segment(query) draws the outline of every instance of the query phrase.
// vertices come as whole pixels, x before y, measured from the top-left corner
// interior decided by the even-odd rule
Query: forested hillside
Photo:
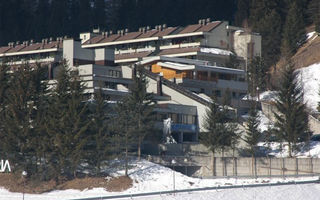
[[[276,64],[281,55],[286,56],[291,56],[296,50],[298,46],[303,40],[305,33],[305,27],[315,24],[317,32],[319,31],[320,19],[320,0],[226,0],[222,1],[216,0],[7,0],[5,1],[0,1],[0,45],[4,45],[12,41],[20,41],[33,39],[38,40],[47,37],[67,36],[78,37],[79,32],[90,31],[93,27],[98,27],[102,30],[115,30],[127,28],[130,30],[135,30],[142,26],[152,26],[165,23],[170,26],[184,25],[193,23],[197,23],[197,20],[203,18],[210,18],[213,20],[226,20],[235,25],[243,26],[260,33],[263,37],[262,43],[263,57],[267,68]]]

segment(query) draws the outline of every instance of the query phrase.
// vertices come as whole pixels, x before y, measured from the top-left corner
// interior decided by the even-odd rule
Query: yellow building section
[[[187,72],[185,71],[181,71],[167,68],[160,66],[156,64],[153,64],[152,67],[152,72],[154,73],[158,73],[162,72],[164,78],[166,79],[181,78],[185,78],[187,76]]]

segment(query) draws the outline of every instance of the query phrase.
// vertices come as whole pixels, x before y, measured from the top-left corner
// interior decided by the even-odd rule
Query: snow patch
[[[216,48],[202,48],[201,47],[200,52],[207,53],[209,53],[221,55],[232,55],[234,54],[230,51]]]
[[[302,68],[297,70],[298,74],[297,78],[298,84],[303,89],[304,95],[304,103],[306,103],[307,107],[313,110],[313,111],[317,111],[318,102],[320,102],[319,90],[320,80],[319,73],[320,75],[320,63],[317,63],[304,68]]]

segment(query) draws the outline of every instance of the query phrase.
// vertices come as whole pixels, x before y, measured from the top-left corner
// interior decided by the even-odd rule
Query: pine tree
[[[229,124],[228,123],[227,108],[224,106],[219,106],[216,102],[215,97],[212,97],[208,110],[207,108],[205,120],[203,125],[206,131],[200,133],[200,142],[211,150],[214,162],[215,158],[215,153],[221,151],[223,155],[225,150],[229,147],[236,141],[235,127]],[[215,175],[215,169],[213,169],[213,175]]]
[[[283,22],[282,17],[283,13],[281,9],[283,6],[282,1],[278,0],[273,1],[265,0],[252,0],[250,11],[249,24],[253,31],[260,33],[263,39],[262,41],[262,45],[261,49],[263,49],[262,56],[265,62],[266,66],[271,67],[269,66],[275,65],[280,57],[280,49],[279,45],[282,39],[282,30]]]
[[[256,96],[258,92],[258,90],[260,91],[264,91],[266,88],[266,72],[267,70],[262,57],[256,56],[251,61],[248,66],[247,74],[248,88],[249,92],[252,96]]]
[[[312,0],[309,2],[308,9],[308,10],[312,20],[310,20],[314,23],[315,27],[315,31],[319,33],[320,33],[320,1],[318,0]]]
[[[31,176],[37,172],[37,154],[39,142],[37,137],[38,133],[38,129],[41,125],[38,120],[37,116],[39,112],[40,104],[42,104],[43,98],[45,91],[44,75],[39,67],[37,68],[33,68],[28,65],[22,65],[12,74],[9,80],[10,82],[10,87],[7,91],[5,101],[5,107],[1,116],[4,123],[2,127],[3,132],[0,132],[6,134],[2,141],[3,147],[7,154],[11,156],[12,161],[19,165],[16,167],[28,171]]]
[[[246,129],[246,134],[244,138],[244,140],[247,144],[249,148],[249,151],[251,155],[252,159],[252,175],[254,175],[254,168],[255,156],[257,145],[262,135],[262,134],[258,128],[260,121],[259,122],[259,117],[257,112],[255,103],[251,102],[251,107],[249,113],[249,117]]]
[[[73,176],[75,177],[77,168],[81,160],[84,156],[84,147],[88,139],[86,133],[91,122],[87,116],[88,112],[86,100],[84,94],[84,87],[76,71],[72,71],[72,74],[65,60],[59,67],[59,70],[57,78],[57,83],[50,97],[49,102],[48,115],[46,123],[46,129],[51,139],[50,162],[50,169],[53,173],[52,175],[57,177],[62,174],[68,177]]]
[[[106,2],[103,0],[94,0],[94,6],[93,11],[94,9],[94,15],[93,19],[95,23],[94,25],[101,28],[101,29],[106,27]]]
[[[226,62],[225,66],[229,68],[238,69],[239,67],[240,61],[238,60],[236,55],[235,54],[231,54],[230,53],[229,58]]]
[[[296,1],[293,1],[290,5],[289,9],[284,26],[283,30],[282,51],[282,55],[283,55],[289,58],[289,57],[293,55],[297,49],[304,39],[305,35],[305,31],[304,30],[305,26],[304,22],[303,13],[302,9],[297,5]]]
[[[135,137],[133,133],[134,133],[136,125],[135,122],[134,117],[129,99],[126,96],[122,101],[117,103],[115,110],[117,114],[114,119],[113,129],[116,133],[116,137],[115,140],[118,141],[119,149],[121,153],[124,153],[125,163],[125,176],[128,176],[128,164],[129,154],[128,154],[131,148],[131,147],[134,143]]]
[[[278,129],[278,137],[282,140],[288,142],[289,152],[289,156],[292,157],[292,151],[297,149],[296,143],[300,141],[303,141],[309,138],[310,131],[308,129],[308,115],[306,111],[306,107],[303,101],[303,95],[301,87],[299,87],[296,81],[297,73],[298,72],[294,72],[293,64],[288,64],[282,74],[281,81],[282,79],[281,87],[275,105],[278,111],[274,113],[277,121],[275,125]]]
[[[99,175],[101,168],[101,163],[108,158],[112,156],[113,149],[112,138],[111,129],[109,125],[111,121],[110,110],[108,103],[106,102],[107,98],[103,93],[101,89],[95,94],[94,100],[91,106],[91,114],[90,119],[91,117],[92,122],[90,126],[90,136],[89,141],[87,146],[88,152],[87,151],[88,159],[87,157],[88,163],[96,168],[96,174]]]
[[[249,13],[251,0],[238,0],[237,3],[237,10],[235,16],[235,24],[238,26],[244,26],[249,17]]]
[[[134,133],[137,139],[138,152],[138,156],[139,160],[141,156],[141,146],[144,139],[147,134],[152,130],[154,125],[155,117],[153,110],[154,106],[153,96],[151,93],[147,93],[147,82],[146,77],[142,70],[141,66],[136,66],[136,76],[133,78],[134,82],[131,87],[130,94],[128,98],[130,103],[130,108],[134,117],[136,127]]]

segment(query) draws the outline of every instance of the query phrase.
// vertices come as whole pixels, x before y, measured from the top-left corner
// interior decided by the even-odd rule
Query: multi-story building
[[[125,29],[114,34],[110,32],[81,33],[79,41],[70,38],[44,39],[40,42],[29,41],[10,43],[5,47],[0,47],[0,63],[4,62],[13,67],[26,63],[33,65],[37,63],[48,67],[48,78],[53,84],[57,73],[58,67],[65,58],[71,68],[77,68],[82,79],[86,84],[86,92],[89,96],[101,88],[114,101],[120,100],[129,93],[128,87],[132,82],[132,77],[136,63],[144,66],[148,81],[148,91],[153,93],[159,105],[156,109],[160,126],[163,119],[170,118],[173,123],[171,129],[177,142],[197,141],[199,131],[203,129],[203,124],[207,107],[210,102],[209,96],[215,94],[218,98],[228,91],[231,95],[231,105],[241,110],[243,102],[239,99],[247,92],[247,85],[245,81],[245,69],[248,60],[261,53],[261,37],[257,34],[248,32],[238,27],[229,26],[227,22],[220,21],[200,20],[198,24],[191,25],[184,27],[169,27],[165,25],[157,26],[152,30],[147,26],[135,32],[130,32]],[[225,65],[229,60],[231,55],[240,62],[236,69],[229,68]]]
[[[134,32],[129,32],[128,29],[120,30],[116,33],[110,32],[80,33],[83,48],[92,48],[111,47],[115,48],[115,63],[131,63],[154,56],[162,56],[186,58],[209,61],[212,65],[225,66],[230,55],[234,55],[239,60],[239,68],[245,69],[247,62],[255,56],[261,55],[261,36],[256,33],[249,32],[242,28],[231,26],[226,21],[212,21],[208,20],[199,20],[198,24],[189,25],[185,27],[168,27],[165,25],[159,25],[152,29],[149,27],[143,27]]]

